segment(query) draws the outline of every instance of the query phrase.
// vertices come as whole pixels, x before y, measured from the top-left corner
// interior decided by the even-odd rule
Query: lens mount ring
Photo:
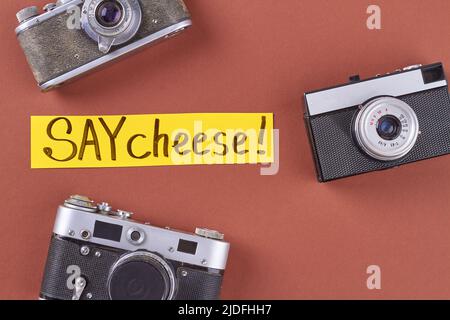
[[[95,41],[99,42],[99,47],[102,52],[107,53],[110,49],[112,45],[119,45],[125,43],[135,36],[141,24],[142,18],[142,11],[139,0],[85,0],[82,10],[81,21],[81,26],[88,36]],[[98,20],[98,9],[109,2],[121,8],[121,16],[117,23],[107,27]]]
[[[160,256],[156,254],[146,251],[136,251],[123,255],[112,267],[108,279],[107,286],[110,299],[113,300],[112,289],[112,282],[116,272],[123,266],[129,263],[146,263],[152,266],[160,272],[163,278],[168,285],[162,298],[162,300],[173,300],[176,292],[176,277],[174,272],[170,265]]]
[[[393,161],[401,158],[407,155],[412,149],[416,143],[419,133],[419,124],[417,116],[413,109],[405,102],[396,98],[387,97],[379,97],[371,100],[362,106],[357,114],[353,123],[353,133],[358,144],[362,151],[374,159],[382,161]],[[400,124],[399,132],[388,138],[380,135],[380,122],[387,119],[395,119],[394,122]]]

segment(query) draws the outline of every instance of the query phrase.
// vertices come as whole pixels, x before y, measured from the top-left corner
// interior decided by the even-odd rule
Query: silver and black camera
[[[363,81],[358,76],[350,77],[350,83],[332,88],[311,92],[305,94],[306,106],[305,118],[314,155],[318,179],[323,182],[377,170],[385,169],[450,153],[450,101],[447,82],[442,63],[438,63],[426,66],[416,65]]]
[[[158,228],[147,223],[143,224],[130,219],[132,213],[113,209],[106,203],[96,204],[85,196],[71,196],[58,209],[41,288],[40,298],[50,300],[170,300],[218,300],[229,249],[229,243],[223,241],[224,235],[218,232],[197,227],[195,234],[181,232],[167,228]]]
[[[175,35],[191,25],[190,14],[182,0],[59,0],[44,7],[44,13],[40,14],[38,8],[34,6],[23,9],[16,14],[20,24],[16,29],[17,37],[35,77],[42,90],[49,90],[98,67],[115,60],[144,46]]]

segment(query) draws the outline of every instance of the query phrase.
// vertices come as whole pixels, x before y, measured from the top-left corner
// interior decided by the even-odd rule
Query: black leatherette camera
[[[351,78],[351,82],[342,86],[311,92],[305,94],[306,108],[305,118],[313,151],[319,181],[323,182],[368,172],[396,167],[401,165],[450,153],[450,101],[447,82],[442,63],[436,63],[428,66],[416,65],[408,67],[389,74],[362,81],[357,76]]]
[[[71,196],[58,210],[41,288],[40,298],[48,300],[207,300],[214,300],[219,298],[223,276],[228,254],[229,244],[223,241],[223,234],[209,229],[197,228],[195,234],[181,232],[167,228],[160,228],[130,220],[131,213],[119,210],[113,210],[107,203],[95,204],[85,196]]]

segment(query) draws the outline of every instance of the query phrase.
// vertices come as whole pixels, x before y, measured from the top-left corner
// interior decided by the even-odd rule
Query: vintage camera
[[[415,65],[384,75],[362,81],[356,76],[352,77],[350,83],[332,88],[311,92],[305,94],[306,108],[305,118],[314,155],[318,179],[323,182],[377,170],[386,169],[421,160],[448,154],[450,150],[450,100],[443,65],[436,63],[428,66]]]
[[[96,204],[85,196],[72,196],[58,209],[41,288],[40,298],[48,300],[174,300],[213,300],[219,298],[223,276],[229,249],[229,243],[223,241],[224,236],[219,232],[201,228],[197,228],[194,235],[166,228],[154,227],[147,223],[142,224],[130,219],[132,213],[113,209],[106,203]]]
[[[182,0],[59,0],[44,7],[44,13],[40,14],[36,6],[25,8],[16,14],[20,24],[16,29],[17,36],[40,88],[44,91],[51,89],[125,55],[145,46],[175,35],[191,25],[190,15]]]

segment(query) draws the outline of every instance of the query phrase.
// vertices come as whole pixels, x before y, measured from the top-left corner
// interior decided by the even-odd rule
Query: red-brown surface
[[[375,1],[382,7],[382,31],[369,31],[366,26],[368,1],[232,0],[187,0],[195,25],[184,34],[56,91],[45,94],[39,92],[14,34],[16,11],[28,5],[43,5],[49,0],[4,0],[1,5],[0,54],[1,141],[0,184],[1,205],[0,224],[0,298],[18,298],[35,299],[38,294],[56,208],[70,194],[81,193],[135,212],[139,219],[190,231],[196,226],[207,226],[222,230],[232,245],[222,293],[223,298],[450,298],[450,156],[413,164],[392,170],[364,175],[327,184],[317,184],[303,119],[302,92],[343,83],[349,75],[359,73],[364,77],[394,70],[405,65],[442,61],[450,69],[450,2],[446,0]],[[258,166],[212,166],[111,169],[30,170],[30,115],[58,115],[164,113],[178,112],[273,112],[281,137],[280,173],[275,176],[260,176]],[[382,291],[369,291],[366,286],[366,267],[372,264],[380,265],[382,270]]]

